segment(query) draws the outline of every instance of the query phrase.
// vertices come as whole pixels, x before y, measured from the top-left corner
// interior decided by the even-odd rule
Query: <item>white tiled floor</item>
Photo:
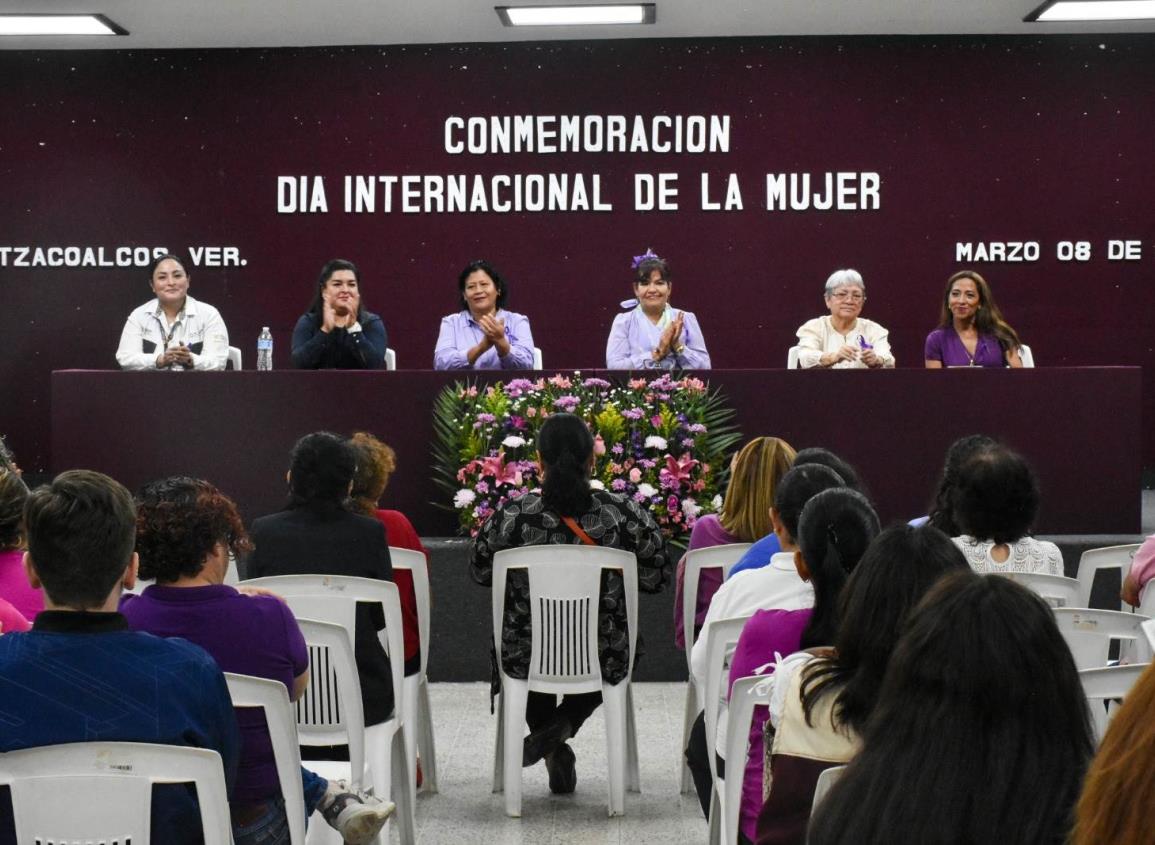
[[[572,745],[577,755],[577,792],[569,796],[550,795],[543,763],[523,771],[523,815],[519,820],[505,817],[502,794],[491,793],[495,719],[489,712],[488,685],[439,683],[430,685],[439,765],[440,794],[419,793],[417,817],[419,844],[474,843],[481,845],[700,845],[707,839],[707,829],[695,796],[680,796],[677,764],[680,742],[684,684],[635,683],[634,691],[638,725],[642,794],[627,793],[625,816],[608,819],[604,726],[600,709],[586,723]]]

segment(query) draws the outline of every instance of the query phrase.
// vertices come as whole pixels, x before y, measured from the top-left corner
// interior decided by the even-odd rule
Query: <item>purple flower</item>
[[[707,432],[707,427],[698,423],[696,423],[689,426],[688,429],[691,433],[699,434]]]
[[[482,480],[476,484],[474,488],[477,493],[483,495],[487,494],[490,488],[487,482]]]
[[[483,412],[483,413],[478,414],[477,419],[478,423],[492,423],[496,421],[496,417],[492,414]]]
[[[577,396],[569,395],[563,395],[554,401],[553,406],[567,412],[571,412],[580,404],[580,400]]]
[[[631,408],[633,409],[628,409],[622,412],[622,416],[631,420],[639,420],[643,418],[644,412],[638,408]]]
[[[678,510],[680,503],[678,498],[671,494],[667,499],[666,504],[667,510],[671,513],[675,512]]]
[[[684,438],[681,442],[683,446],[688,447],[688,448],[693,446],[695,442],[693,438]]]
[[[625,480],[620,478],[616,478],[611,482],[611,486],[612,490],[616,492],[620,492],[626,489],[627,484]]]
[[[622,455],[624,451],[624,447],[619,443],[615,443],[611,448],[611,453],[615,455]]]
[[[509,396],[513,398],[519,397],[534,387],[534,383],[527,379],[520,378],[511,380],[504,388],[504,392]]]
[[[607,388],[611,387],[611,383],[603,379],[593,377],[585,379],[582,383],[582,386],[588,388],[594,387],[603,388]]]

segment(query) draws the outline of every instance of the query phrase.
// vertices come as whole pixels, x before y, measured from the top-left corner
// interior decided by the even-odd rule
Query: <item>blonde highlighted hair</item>
[[[769,534],[772,529],[769,512],[773,503],[778,482],[793,465],[796,454],[794,448],[781,438],[764,436],[753,439],[738,452],[734,460],[730,480],[719,516],[719,521],[724,529],[744,542],[752,542]]]

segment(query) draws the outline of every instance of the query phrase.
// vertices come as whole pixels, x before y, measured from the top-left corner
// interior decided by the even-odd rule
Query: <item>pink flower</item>
[[[680,503],[678,498],[671,494],[667,499],[666,503],[667,509],[671,514],[676,513],[679,509]]]
[[[570,379],[559,374],[549,378],[548,382],[556,387],[563,389],[568,389],[572,387],[572,383]]]
[[[530,418],[534,418],[537,414],[537,410],[535,406],[531,406],[526,409],[526,416]]]
[[[637,484],[641,481],[642,475],[641,471],[637,467],[631,469],[629,473],[629,481],[634,484]]]
[[[522,483],[522,474],[515,464],[506,464],[503,453],[493,457],[488,457],[481,460],[481,471],[483,475],[493,476],[495,486],[508,485],[519,487]]]
[[[644,389],[647,385],[646,380],[639,378],[637,379],[630,379],[628,382],[628,387],[632,389]]]
[[[605,441],[599,433],[594,439],[594,448],[593,450],[595,455],[601,456],[606,454],[606,448]]]
[[[650,420],[651,425],[656,428],[660,428],[662,424],[662,419],[660,415],[655,414]]]

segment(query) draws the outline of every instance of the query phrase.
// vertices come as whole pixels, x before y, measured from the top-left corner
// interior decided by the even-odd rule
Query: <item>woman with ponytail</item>
[[[832,626],[834,648],[817,650],[800,662],[790,661],[778,668],[766,731],[773,731],[769,793],[756,821],[757,845],[804,845],[817,778],[825,769],[846,763],[859,751],[861,733],[874,709],[887,666],[907,618],[923,596],[945,573],[967,570],[966,560],[946,535],[934,528],[903,525],[887,529],[873,541],[846,581],[838,601],[836,631]],[[815,527],[833,542],[842,542],[842,525],[817,518]],[[803,646],[814,645],[827,635],[809,626],[803,637]],[[805,577],[815,577],[805,558],[799,571]],[[822,618],[817,608],[813,620]]]
[[[578,417],[564,412],[551,415],[541,427],[537,441],[543,488],[503,502],[485,522],[473,542],[470,565],[471,576],[479,585],[491,586],[494,553],[527,545],[586,544],[624,549],[636,554],[639,590],[659,593],[664,582],[667,562],[664,538],[651,515],[632,499],[590,486],[594,442],[587,425]],[[555,695],[530,692],[525,719],[531,731],[523,743],[523,766],[533,765],[544,758],[552,793],[572,793],[576,782],[574,753],[567,743],[601,702],[601,693],[567,695],[559,703]],[[629,653],[622,577],[611,570],[603,573],[599,614],[599,656],[603,680],[614,685],[623,680],[633,655]],[[531,642],[531,617],[528,578],[516,569],[509,574],[504,604],[502,668],[512,678],[527,679]],[[491,690],[495,694],[501,687],[494,659]]]

